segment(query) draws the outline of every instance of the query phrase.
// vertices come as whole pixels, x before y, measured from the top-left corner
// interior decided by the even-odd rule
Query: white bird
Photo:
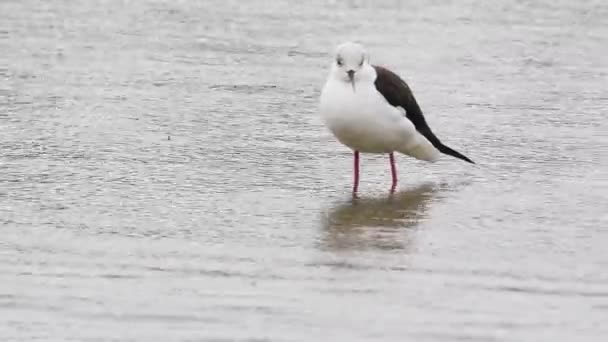
[[[370,64],[368,55],[361,44],[347,42],[338,46],[329,74],[320,97],[320,112],[322,120],[336,138],[354,152],[354,176],[353,195],[357,193],[359,181],[359,153],[389,153],[392,178],[391,192],[394,192],[397,184],[397,175],[394,158],[394,151],[422,160],[433,162],[443,153],[474,164],[474,162],[462,154],[443,144],[430,129],[415,98],[406,82],[393,72],[383,67]]]

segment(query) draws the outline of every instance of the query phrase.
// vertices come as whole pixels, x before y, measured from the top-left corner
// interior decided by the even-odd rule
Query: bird
[[[457,158],[469,163],[475,164],[470,158],[442,143],[429,126],[419,105],[408,84],[398,75],[386,67],[370,63],[370,57],[363,45],[349,41],[337,45],[326,81],[321,92],[319,102],[319,113],[324,124],[339,142],[353,151],[353,195],[357,196],[359,184],[359,153],[388,154],[392,178],[390,192],[394,193],[398,183],[394,152],[397,152],[423,161],[434,162],[443,154]]]

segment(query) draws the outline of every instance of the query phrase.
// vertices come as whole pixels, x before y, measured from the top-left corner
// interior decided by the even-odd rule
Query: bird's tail
[[[417,159],[426,161],[433,162],[439,159],[440,155],[439,151],[426,139],[420,139],[414,144],[409,144],[398,151],[402,153],[408,155]]]
[[[434,146],[440,151],[440,152],[454,157],[465,161],[472,164],[475,164],[472,160],[467,157],[459,152],[439,142],[439,143]]]
[[[411,143],[399,150],[400,152],[418,159],[426,161],[433,162],[439,159],[441,153],[446,154],[470,163],[475,164],[472,160],[459,152],[445,145],[439,141],[436,137],[432,143],[425,138],[419,137],[413,144]]]

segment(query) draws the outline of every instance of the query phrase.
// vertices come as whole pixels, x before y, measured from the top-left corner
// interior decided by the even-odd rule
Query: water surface
[[[0,2],[0,322],[0,334],[6,341],[398,341],[604,341],[608,336],[608,214],[608,95],[608,5],[605,1],[416,2],[376,4],[362,0],[330,5],[324,2],[152,1],[26,1]],[[435,132],[445,142],[478,162],[476,167],[448,157],[432,165],[399,155],[399,191],[389,197],[390,175],[387,156],[362,155],[360,199],[350,197],[352,156],[320,123],[316,106],[335,44],[357,38],[367,46],[373,61],[394,69],[409,82]]]

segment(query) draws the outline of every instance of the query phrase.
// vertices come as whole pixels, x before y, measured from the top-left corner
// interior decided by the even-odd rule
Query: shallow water
[[[151,1],[128,2],[0,1],[0,236],[0,336],[6,341],[128,341],[386,341],[405,340],[438,341],[604,341],[608,336],[608,157],[608,26],[606,1],[414,2],[406,6],[395,1],[372,8],[372,1],[350,1],[344,4],[269,2],[249,3],[226,1]],[[374,62],[393,68],[409,82],[435,132],[445,142],[478,162],[476,167],[448,157],[432,165],[398,156],[400,191],[389,197],[390,175],[387,156],[362,155],[360,200],[350,198],[352,154],[329,134],[318,119],[317,102],[335,44],[356,37],[366,44]]]

